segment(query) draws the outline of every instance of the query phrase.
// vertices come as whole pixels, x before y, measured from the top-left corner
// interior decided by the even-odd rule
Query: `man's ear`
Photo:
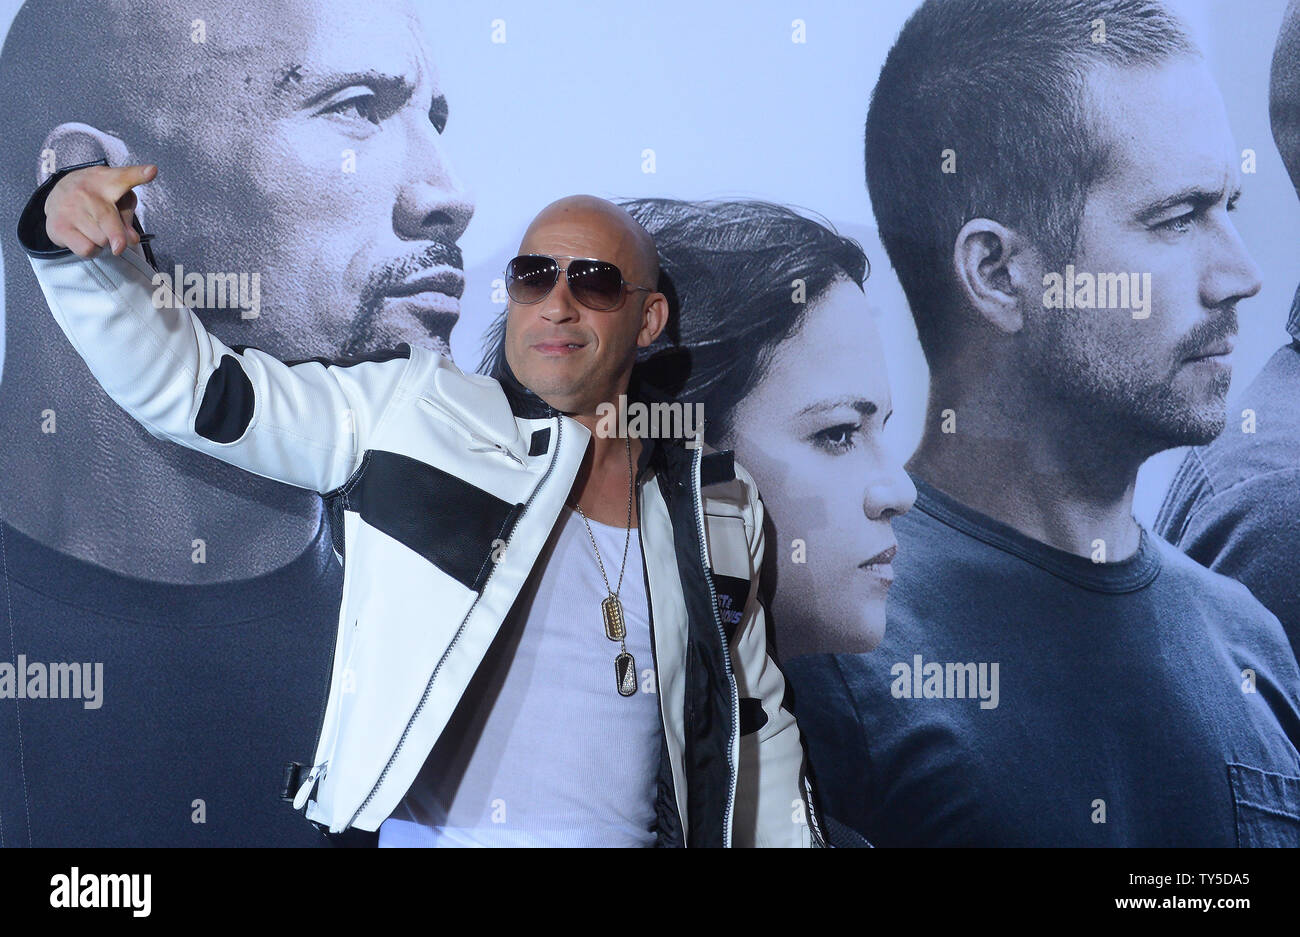
[[[1026,300],[1041,296],[1041,263],[1035,250],[1019,233],[990,219],[978,218],[965,223],[955,239],[953,258],[954,276],[962,298],[979,317],[1006,334],[1016,333],[1024,326],[1023,305]]]
[[[660,335],[668,322],[669,314],[669,305],[666,295],[660,292],[655,292],[648,296],[642,311],[642,326],[637,337],[637,346],[642,347],[649,347]]]
[[[82,163],[106,159],[109,166],[120,167],[136,162],[124,141],[91,125],[77,122],[64,122],[55,127],[46,135],[39,157],[39,173],[38,184],[60,169]],[[144,210],[147,197],[147,186],[134,189],[137,199],[137,205],[134,213],[144,227]]]

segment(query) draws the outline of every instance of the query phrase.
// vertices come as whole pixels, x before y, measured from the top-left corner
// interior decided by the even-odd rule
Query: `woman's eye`
[[[856,444],[856,440],[860,427],[856,424],[847,423],[833,426],[819,431],[812,436],[813,443],[819,448],[831,453],[840,453],[852,449]]]
[[[355,95],[340,101],[323,109],[321,113],[346,114],[350,112],[375,125],[379,124],[381,119],[376,95],[372,93]]]

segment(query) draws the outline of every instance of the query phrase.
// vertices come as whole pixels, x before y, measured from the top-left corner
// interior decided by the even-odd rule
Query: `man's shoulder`
[[[1247,587],[1237,580],[1205,567],[1177,547],[1157,536],[1149,536],[1148,540],[1152,548],[1159,554],[1161,565],[1159,584],[1162,591],[1189,602],[1194,602],[1206,608],[1209,620],[1221,621],[1225,628],[1245,632],[1258,632],[1259,628],[1276,629],[1280,640],[1285,644],[1285,638],[1275,616],[1259,602]]]
[[[507,429],[513,424],[514,416],[509,399],[500,381],[490,376],[462,370],[448,354],[425,348],[412,347],[410,373],[407,388],[408,397],[425,400],[458,417],[469,417],[474,421]]]
[[[464,385],[483,389],[504,396],[504,391],[499,381],[487,375],[464,371],[447,352],[412,345],[410,350],[413,391],[417,393],[434,392]]]
[[[898,552],[893,564],[898,577],[891,589],[891,604],[895,595],[902,596],[915,590],[932,593],[934,582],[944,582],[948,589],[959,589],[965,582],[986,583],[989,576],[1008,576],[1015,567],[1012,556],[968,530],[956,526],[926,508],[930,503],[918,492],[917,503],[908,511],[892,520],[892,529],[898,544]]]
[[[1187,627],[1198,621],[1203,623],[1202,631],[1214,645],[1257,673],[1259,680],[1281,688],[1291,709],[1300,705],[1295,689],[1300,686],[1300,672],[1292,645],[1279,618],[1259,601],[1249,588],[1241,582],[1203,566],[1173,545],[1152,536],[1155,547],[1162,555],[1163,564],[1161,574],[1164,589],[1174,593],[1174,599],[1184,611],[1179,620],[1179,627]],[[1187,603],[1196,603],[1198,613],[1189,615]]]

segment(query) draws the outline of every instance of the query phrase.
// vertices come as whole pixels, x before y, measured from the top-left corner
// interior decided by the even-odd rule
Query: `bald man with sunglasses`
[[[38,188],[22,213],[18,232],[55,318],[104,390],[148,431],[263,476],[318,492],[329,509],[344,580],[333,671],[313,762],[285,765],[283,796],[328,834],[378,829],[380,846],[824,846],[798,725],[784,702],[786,682],[766,649],[766,614],[757,590],[764,549],[763,507],[751,476],[725,452],[710,451],[697,434],[618,435],[609,414],[623,405],[666,408],[672,403],[639,378],[635,356],[661,333],[669,316],[652,239],[625,211],[601,199],[577,195],[549,205],[533,220],[508,268],[505,361],[499,380],[461,372],[446,356],[409,344],[359,357],[285,362],[252,347],[224,345],[175,297],[143,251],[133,189],[155,178],[154,166],[91,166],[58,172]]]

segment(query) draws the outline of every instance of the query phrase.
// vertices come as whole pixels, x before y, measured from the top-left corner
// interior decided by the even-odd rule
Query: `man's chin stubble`
[[[1154,435],[1163,443],[1157,451],[1190,446],[1204,446],[1212,442],[1224,432],[1227,424],[1226,414],[1221,404],[1215,414],[1187,411],[1172,420],[1162,420]]]

